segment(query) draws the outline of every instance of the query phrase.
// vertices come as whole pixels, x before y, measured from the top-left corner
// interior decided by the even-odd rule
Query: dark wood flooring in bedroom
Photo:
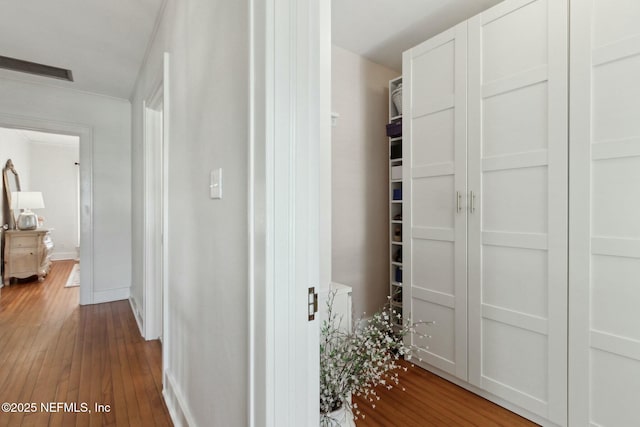
[[[171,421],[161,394],[161,349],[158,341],[145,341],[140,335],[128,301],[124,301],[88,306],[79,306],[79,287],[64,288],[73,265],[73,261],[53,262],[52,270],[45,281],[15,284],[0,290],[0,402],[34,403],[38,406],[35,412],[0,412],[0,426],[171,426]],[[87,404],[92,413],[57,412],[42,411],[41,403],[47,404],[53,402],[77,403],[77,410],[82,411],[82,403]],[[101,413],[95,412],[94,404],[109,405],[110,411]]]

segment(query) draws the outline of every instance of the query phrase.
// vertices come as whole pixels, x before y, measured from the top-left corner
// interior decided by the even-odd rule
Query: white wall
[[[131,110],[129,101],[101,96],[45,85],[2,79],[0,83],[0,115],[16,116],[62,123],[81,125],[92,128],[93,142],[93,192],[94,298],[98,301],[104,301],[128,298],[131,281],[131,123]]]
[[[0,127],[0,169],[4,167],[8,159],[11,159],[15,168],[18,173],[22,190],[29,190],[30,165],[29,158],[29,140],[21,134],[15,130]],[[0,212],[3,212],[4,204],[4,196],[0,194]],[[5,190],[2,187],[3,195]]]
[[[30,190],[42,192],[46,208],[37,210],[37,214],[44,217],[44,227],[52,229],[51,236],[55,246],[52,255],[54,260],[75,258],[78,244],[78,191],[77,180],[79,169],[75,163],[79,161],[79,144],[73,146],[42,142],[33,142],[29,143],[30,151]]]
[[[170,81],[170,116],[165,119],[170,129],[169,154],[169,232],[167,240],[169,251],[169,310],[168,362],[166,390],[168,405],[179,419],[190,419],[191,425],[210,426],[246,426],[248,406],[248,200],[249,58],[249,19],[248,2],[220,0],[168,0],[163,19],[132,99],[133,117],[132,165],[133,171],[133,221],[135,233],[133,240],[134,278],[132,293],[138,307],[143,307],[142,272],[142,192],[143,100],[150,95],[161,76],[163,51],[171,54]],[[209,170],[223,167],[224,199],[215,201],[209,198]]]
[[[389,293],[388,141],[385,132],[385,125],[388,121],[388,81],[401,74],[334,45],[332,51],[332,110],[340,115],[337,126],[332,129],[332,280],[353,287],[353,307],[356,318],[365,312],[370,315],[386,303],[386,297]]]

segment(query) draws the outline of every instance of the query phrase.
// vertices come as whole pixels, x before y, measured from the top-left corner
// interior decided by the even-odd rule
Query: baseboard
[[[53,261],[70,260],[74,260],[77,258],[77,254],[74,250],[74,252],[55,252],[51,254],[51,260]]]
[[[163,389],[162,393],[171,418],[174,426],[177,427],[197,427],[197,426],[185,402],[185,399],[173,376],[167,369],[164,373]]]
[[[129,300],[132,311],[140,332],[141,336],[144,337],[143,326],[143,322],[141,317],[140,314],[139,306],[133,296],[130,296]]]
[[[116,301],[129,299],[130,295],[130,288],[121,288],[104,291],[97,291],[93,293],[93,304],[97,304]]]

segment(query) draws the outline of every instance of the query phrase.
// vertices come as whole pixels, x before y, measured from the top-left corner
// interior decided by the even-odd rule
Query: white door
[[[403,135],[405,142],[403,180],[405,184],[404,222],[403,240],[408,247],[404,252],[412,255],[404,260],[403,295],[404,313],[409,314],[413,322],[432,320],[437,323],[427,331],[433,336],[426,341],[417,335],[411,336],[411,344],[420,349],[418,356],[430,365],[463,379],[467,380],[467,294],[466,247],[466,23],[463,23],[404,53],[403,62],[403,77],[405,86]]]
[[[570,314],[569,424],[576,427],[591,426],[631,427],[640,425],[640,225],[640,40],[640,3],[636,0],[571,0],[571,123]]]
[[[469,382],[527,410],[561,425],[566,424],[567,388],[566,382],[567,350],[567,246],[568,187],[567,86],[567,3],[563,0],[508,0],[469,20],[469,196],[472,201],[469,219]]]

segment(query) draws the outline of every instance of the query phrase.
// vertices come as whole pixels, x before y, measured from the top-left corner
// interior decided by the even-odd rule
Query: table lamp
[[[12,192],[12,208],[22,210],[17,220],[17,228],[21,230],[35,230],[38,225],[38,216],[30,209],[40,209],[45,207],[42,194],[41,192],[29,192],[22,191],[18,192]]]

